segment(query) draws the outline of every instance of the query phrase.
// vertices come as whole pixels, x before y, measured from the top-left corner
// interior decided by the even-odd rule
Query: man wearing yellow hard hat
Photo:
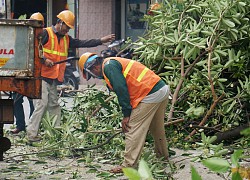
[[[75,18],[74,14],[68,10],[64,10],[57,15],[57,21],[55,25],[44,29],[42,36],[43,53],[43,57],[41,60],[42,66],[41,70],[42,84],[42,95],[41,99],[35,100],[35,109],[30,119],[30,123],[27,128],[27,137],[30,142],[38,141],[41,139],[38,135],[38,132],[41,120],[45,112],[48,111],[52,115],[57,115],[56,127],[60,125],[61,113],[61,109],[59,104],[58,104],[57,85],[63,82],[66,65],[66,63],[54,64],[55,63],[67,59],[68,53],[68,48],[73,48],[94,47],[110,41],[114,40],[115,36],[114,34],[111,34],[98,39],[83,40],[75,39],[68,35],[69,30],[74,28]]]
[[[154,139],[155,149],[156,156],[168,160],[168,152],[165,134],[164,122],[165,112],[168,101],[169,91],[169,86],[157,75],[151,70],[137,61],[119,57],[112,57],[104,58],[92,53],[84,53],[80,58],[79,63],[79,67],[82,72],[85,79],[89,80],[91,77],[100,79],[104,79],[110,90],[114,91],[117,95],[119,104],[122,108],[123,118],[121,123],[123,131],[125,134],[125,145],[124,160],[121,166],[111,169],[110,172],[117,173],[121,173],[124,167],[130,167],[137,168],[139,158],[140,158],[148,131],[151,133]]]

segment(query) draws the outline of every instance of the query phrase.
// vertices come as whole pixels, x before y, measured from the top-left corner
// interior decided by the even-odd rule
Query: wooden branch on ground
[[[165,128],[167,126],[174,125],[180,123],[184,121],[184,119],[179,119],[165,123],[164,124]]]
[[[211,130],[219,132],[221,132],[221,131],[213,127],[209,127],[194,125],[190,124],[189,128],[190,126],[190,128],[199,129],[204,129]]]
[[[237,139],[243,136],[239,133],[243,130],[250,127],[250,123],[246,123],[248,124],[241,125],[233,129],[228,130],[224,132],[220,132],[215,134],[216,137],[217,135],[217,139],[213,142],[213,144],[217,144],[223,141],[224,140],[230,140],[230,141],[234,139]]]
[[[203,126],[205,124],[209,117],[212,113],[217,104],[224,96],[224,94],[223,94],[218,98],[216,99],[210,107],[210,108],[207,112],[204,118],[203,119],[199,124],[199,126]],[[189,140],[190,138],[191,137],[198,131],[194,130],[185,138],[185,140]]]

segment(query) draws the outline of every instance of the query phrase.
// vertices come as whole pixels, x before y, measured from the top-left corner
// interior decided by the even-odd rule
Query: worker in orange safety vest
[[[67,59],[68,55],[68,48],[95,47],[104,43],[109,42],[115,39],[115,35],[111,34],[103,37],[99,39],[81,40],[77,39],[71,37],[68,33],[70,29],[74,29],[75,17],[73,13],[68,10],[64,10],[57,15],[57,22],[55,26],[48,27],[44,29],[42,34],[43,56],[41,60],[42,65],[41,69],[42,85],[42,95],[41,99],[35,100],[35,109],[31,117],[27,128],[26,129],[27,133],[27,137],[30,142],[34,142],[42,139],[38,135],[40,123],[45,112],[48,111],[50,115],[55,115],[57,119],[55,123],[55,127],[60,126],[61,113],[61,109],[58,100],[57,89],[57,85],[63,82],[66,65],[66,62],[59,64],[53,64],[59,61]]]
[[[136,168],[143,149],[148,129],[154,138],[156,157],[164,157],[165,161],[169,158],[165,133],[164,122],[165,112],[168,101],[169,91],[169,86],[157,75],[151,70],[142,64],[136,61],[119,57],[112,57],[106,58],[100,57],[93,53],[85,53],[80,57],[79,64],[79,68],[83,73],[83,77],[88,81],[91,77],[95,78],[104,79],[110,90],[113,90],[116,94],[123,113],[122,128],[125,135],[125,146],[124,161],[121,166],[116,167],[110,170],[110,172],[117,173],[121,173],[123,167],[131,167]]]

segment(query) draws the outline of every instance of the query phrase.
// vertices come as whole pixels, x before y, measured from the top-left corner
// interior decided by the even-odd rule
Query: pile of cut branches
[[[172,96],[172,102],[169,108],[168,121],[178,118],[185,118],[182,131],[185,131],[185,140],[195,138],[194,134],[199,130],[205,131],[208,134],[227,131],[239,127],[238,133],[228,133],[226,139],[234,135],[238,136],[243,127],[249,127],[250,109],[250,37],[250,25],[249,21],[250,15],[250,6],[248,0],[215,0],[181,1],[172,0],[163,2],[159,8],[149,15],[145,16],[145,19],[148,23],[148,28],[145,36],[139,38],[135,45],[135,53],[140,61],[152,69],[162,77],[171,88]]]

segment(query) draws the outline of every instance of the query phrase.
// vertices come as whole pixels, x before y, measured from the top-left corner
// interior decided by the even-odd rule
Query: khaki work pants
[[[125,146],[124,161],[122,165],[124,167],[137,167],[139,159],[141,155],[144,146],[147,133],[150,132],[154,139],[155,148],[155,152],[157,157],[164,157],[167,161],[169,156],[168,151],[165,133],[164,122],[165,112],[168,101],[168,92],[166,98],[166,99],[159,103],[141,103],[134,109],[132,111],[130,118],[129,124],[131,127],[127,133],[125,133]]]
[[[59,104],[58,101],[59,98],[57,94],[57,84],[54,80],[53,83],[53,84],[49,85],[46,81],[42,80],[42,95],[41,99],[35,99],[34,101],[35,109],[29,121],[30,121],[27,128],[26,127],[28,139],[29,138],[31,138],[31,139],[37,136],[38,134],[39,129],[41,121],[46,111],[48,111],[50,115],[57,115],[57,120],[55,126],[59,126],[60,125],[61,113],[61,109]]]

